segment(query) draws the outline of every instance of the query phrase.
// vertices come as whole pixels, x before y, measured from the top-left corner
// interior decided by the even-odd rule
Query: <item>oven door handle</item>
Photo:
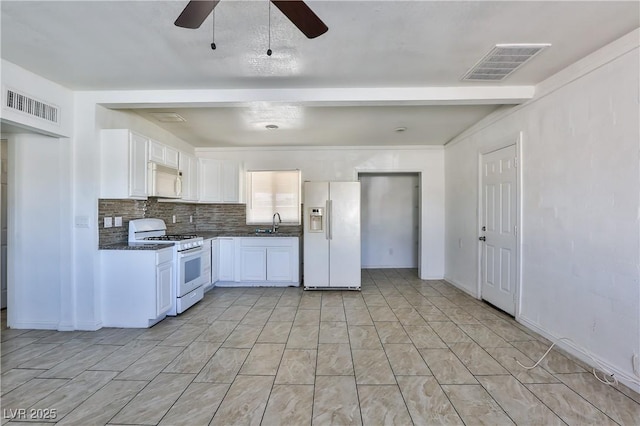
[[[202,248],[200,247],[197,247],[178,252],[178,256],[181,258],[197,253],[202,251]]]

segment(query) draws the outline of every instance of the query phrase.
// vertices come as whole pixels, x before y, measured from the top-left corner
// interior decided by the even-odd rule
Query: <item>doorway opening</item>
[[[361,183],[361,238],[362,268],[366,269],[401,268],[418,268],[419,264],[420,230],[420,174],[411,172],[359,173],[358,177]]]

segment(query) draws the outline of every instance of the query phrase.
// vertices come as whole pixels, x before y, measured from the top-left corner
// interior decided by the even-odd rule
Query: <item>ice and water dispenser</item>
[[[323,225],[324,208],[318,207],[311,207],[309,210],[309,232],[324,232]]]

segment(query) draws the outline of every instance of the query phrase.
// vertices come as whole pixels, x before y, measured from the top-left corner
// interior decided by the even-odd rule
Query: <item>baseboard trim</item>
[[[102,321],[98,321],[94,322],[84,322],[78,323],[75,329],[77,330],[88,331],[95,331],[103,327],[103,325]]]
[[[518,319],[519,322],[552,342],[556,342],[556,347],[558,347],[581,361],[594,368],[599,369],[592,358],[586,354],[586,350],[570,342],[559,340],[561,337],[556,336],[542,328],[540,325],[521,315]],[[597,361],[604,366],[617,377],[618,381],[630,389],[640,394],[640,384],[633,383],[626,380],[621,377],[623,375],[629,376],[633,373],[625,372],[598,357],[593,354],[591,354]]]
[[[8,326],[9,328],[18,329],[27,329],[48,330],[58,330],[58,322],[44,322],[18,321]]]
[[[472,291],[460,282],[456,280],[449,277],[445,276],[444,281],[452,285],[460,290],[477,299],[479,299],[479,295]]]

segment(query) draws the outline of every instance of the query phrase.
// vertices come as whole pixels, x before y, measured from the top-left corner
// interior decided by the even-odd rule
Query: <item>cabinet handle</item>
[[[181,196],[182,194],[182,179],[179,177],[176,178],[175,187],[176,195]]]

